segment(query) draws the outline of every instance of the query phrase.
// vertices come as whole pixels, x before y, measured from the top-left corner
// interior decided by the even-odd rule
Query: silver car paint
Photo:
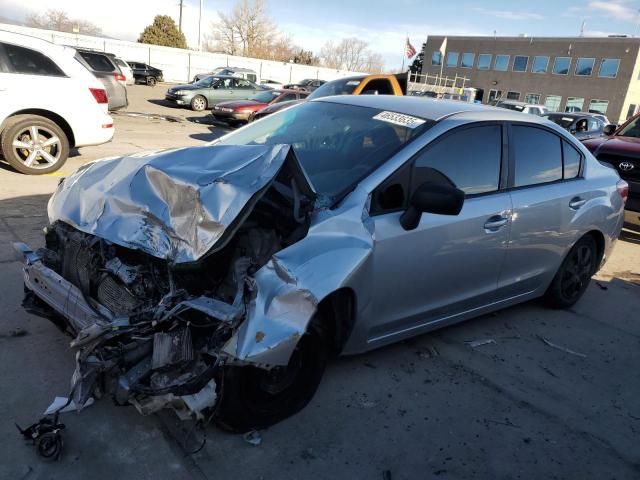
[[[361,182],[336,209],[315,211],[308,236],[278,253],[255,276],[255,287],[246,318],[224,349],[228,354],[241,360],[268,365],[285,365],[298,340],[305,332],[319,302],[338,289],[351,290],[356,300],[356,316],[353,330],[342,352],[347,353],[361,352],[541,295],[546,289],[556,269],[574,242],[587,231],[596,230],[604,235],[607,256],[622,225],[622,202],[616,191],[617,173],[597,163],[588,151],[552,123],[539,118],[508,111],[458,103],[400,99],[370,96],[321,99],[327,101],[374,107],[409,114],[442,120]],[[370,195],[379,184],[423,147],[452,128],[484,120],[524,122],[543,125],[553,130],[583,152],[585,158],[584,179],[467,199],[460,216],[446,217],[424,214],[418,229],[405,233],[398,224],[399,213],[370,217],[369,212]],[[484,225],[487,219],[496,214],[504,215],[509,221],[496,231],[487,231]],[[576,195],[586,196],[586,203],[575,213],[566,202]]]

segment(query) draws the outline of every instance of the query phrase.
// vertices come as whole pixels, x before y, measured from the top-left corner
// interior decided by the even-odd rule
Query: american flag
[[[417,52],[415,48],[410,42],[408,37],[407,36],[405,51],[406,56],[410,59],[411,58],[416,55]]]

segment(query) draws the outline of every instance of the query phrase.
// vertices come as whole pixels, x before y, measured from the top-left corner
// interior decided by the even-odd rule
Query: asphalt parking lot
[[[169,414],[141,417],[133,407],[117,407],[107,397],[82,412],[66,414],[65,450],[59,462],[43,463],[17,433],[14,423],[25,426],[35,421],[56,396],[66,396],[75,359],[67,337],[46,320],[27,314],[20,306],[23,291],[20,264],[13,259],[11,241],[23,241],[37,247],[43,244],[41,229],[46,223],[46,204],[60,177],[97,158],[163,148],[203,144],[228,131],[222,125],[208,123],[206,115],[166,106],[163,87],[130,86],[129,108],[114,115],[116,135],[110,144],[82,149],[57,174],[34,177],[22,176],[0,163],[0,362],[0,440],[0,479],[164,478],[181,479],[338,479],[493,478],[517,479],[640,479],[640,233],[624,231],[605,267],[576,306],[566,311],[551,310],[534,301],[366,354],[333,359],[313,402],[297,415],[261,433],[262,444],[255,446],[210,425],[203,449],[195,454],[186,453],[201,444],[203,434],[189,432]],[[170,121],[154,115],[174,116]]]

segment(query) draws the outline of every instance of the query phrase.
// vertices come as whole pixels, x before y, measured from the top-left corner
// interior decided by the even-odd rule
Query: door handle
[[[509,219],[500,215],[496,215],[491,217],[490,217],[484,225],[484,229],[493,232],[497,231],[508,223]]]
[[[571,209],[576,210],[583,206],[586,202],[588,200],[583,199],[579,197],[575,197],[570,201],[569,206]]]

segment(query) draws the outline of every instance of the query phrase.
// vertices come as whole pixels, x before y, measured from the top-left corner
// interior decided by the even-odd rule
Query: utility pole
[[[183,6],[184,0],[179,0],[179,31],[182,32],[182,18]]]
[[[202,52],[202,36],[201,38],[202,30],[202,22],[203,4],[203,0],[200,0],[199,22],[198,29],[198,50]]]

